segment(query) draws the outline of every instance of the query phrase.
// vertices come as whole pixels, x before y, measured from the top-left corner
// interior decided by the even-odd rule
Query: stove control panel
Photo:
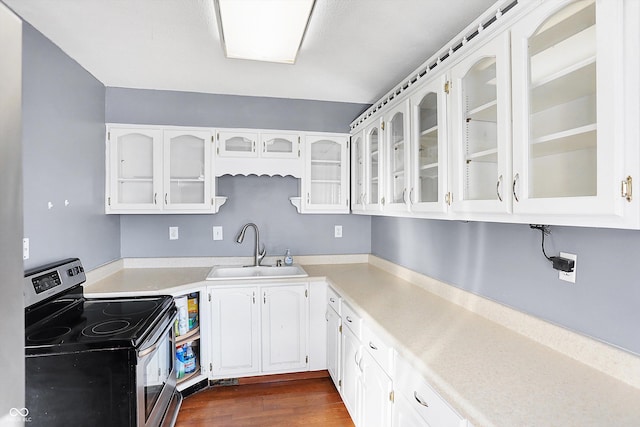
[[[71,258],[45,265],[25,272],[24,295],[26,308],[52,297],[71,288],[81,284],[86,280],[84,269],[79,259],[75,258]]]

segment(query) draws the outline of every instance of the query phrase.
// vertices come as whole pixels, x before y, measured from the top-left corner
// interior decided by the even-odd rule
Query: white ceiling
[[[366,103],[375,102],[494,3],[494,0],[317,0],[301,50],[294,65],[267,63],[224,58],[212,0],[2,0],[92,74],[106,86],[166,90]]]

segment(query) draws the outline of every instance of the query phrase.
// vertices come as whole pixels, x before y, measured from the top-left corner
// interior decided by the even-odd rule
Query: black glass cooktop
[[[169,296],[143,297],[100,299],[81,299],[53,302],[60,309],[52,314],[50,308],[43,316],[36,313],[27,314],[25,334],[25,342],[27,354],[35,352],[61,352],[110,347],[136,347],[153,328],[165,312],[173,306],[173,299]],[[48,302],[49,308],[52,302]]]

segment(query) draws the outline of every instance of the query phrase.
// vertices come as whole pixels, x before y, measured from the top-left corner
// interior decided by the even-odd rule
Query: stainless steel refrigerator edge
[[[0,359],[3,363],[2,384],[0,388],[0,425],[13,426],[23,425],[28,416],[24,408],[25,396],[24,353],[24,305],[22,287],[23,270],[22,249],[23,220],[22,149],[21,139],[22,127],[22,22],[0,1],[0,94],[0,269],[2,276],[0,283],[0,340],[4,343],[0,348]]]

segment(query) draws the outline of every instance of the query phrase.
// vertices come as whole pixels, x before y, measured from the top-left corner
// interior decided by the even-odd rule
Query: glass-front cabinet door
[[[452,80],[450,94],[453,105],[452,111],[453,147],[453,184],[450,196],[452,210],[459,212],[510,212],[511,204],[509,181],[511,167],[510,132],[510,112],[509,43],[508,34],[505,33],[479,48],[451,70]]]
[[[621,153],[622,142],[614,124],[617,115],[621,118],[624,113],[616,110],[623,102],[614,100],[624,88],[615,86],[624,81],[618,54],[622,41],[618,36],[623,23],[615,1],[578,0],[550,2],[536,9],[514,27],[512,37],[514,96],[514,212],[541,214],[549,213],[594,215],[615,213],[623,202],[619,196],[620,182],[624,177],[615,170],[615,153]]]
[[[327,213],[349,213],[349,208],[348,196],[349,192],[348,179],[348,136],[333,137],[325,135],[321,136],[306,135],[306,157],[304,197],[304,212],[311,213],[315,211]]]
[[[447,208],[445,201],[445,194],[447,190],[447,126],[445,86],[447,82],[446,75],[434,79],[417,91],[411,98],[411,130],[412,134],[410,150],[411,167],[409,197],[412,212],[445,212]]]
[[[258,155],[257,147],[258,139],[258,134],[256,133],[245,131],[221,131],[216,133],[217,151],[217,155],[223,157],[257,157]]]
[[[166,209],[212,210],[211,191],[212,176],[210,176],[211,148],[212,133],[207,131],[177,130],[175,131],[164,131],[164,190],[163,201]]]
[[[300,157],[301,152],[300,147],[301,138],[299,134],[273,133],[262,132],[260,135],[261,157],[286,158],[295,158]]]
[[[408,191],[409,171],[408,167],[409,163],[409,143],[408,139],[409,133],[409,101],[407,100],[385,113],[386,121],[386,135],[384,148],[387,161],[385,174],[386,190],[384,211],[408,211]]]
[[[364,210],[365,176],[365,161],[364,157],[365,153],[364,135],[364,131],[360,131],[351,137],[351,188],[352,192],[351,197],[351,205],[352,211],[360,211]]]
[[[365,190],[363,199],[366,211],[379,211],[384,203],[382,184],[381,179],[382,173],[382,159],[381,152],[383,137],[382,131],[383,123],[381,119],[375,120],[365,130]]]
[[[109,149],[109,184],[110,190],[107,196],[107,210],[130,209],[154,211],[162,209],[162,130],[158,129],[116,128],[111,128],[107,134]]]

